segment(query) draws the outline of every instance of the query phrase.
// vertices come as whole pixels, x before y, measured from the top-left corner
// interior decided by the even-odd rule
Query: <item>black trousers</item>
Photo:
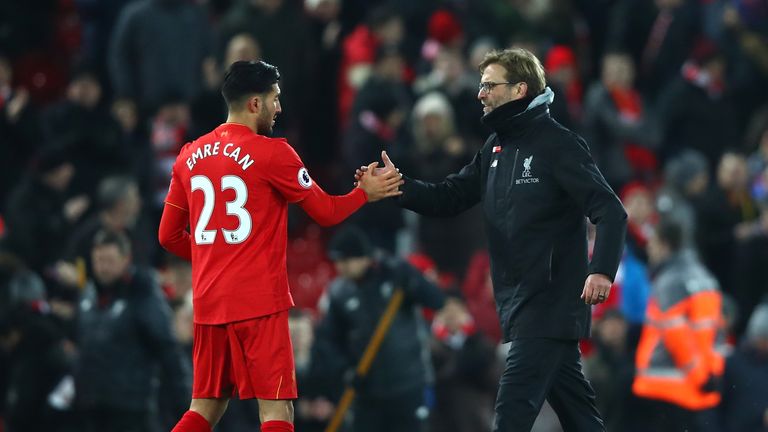
[[[494,432],[529,432],[546,398],[557,414],[564,432],[588,432],[605,431],[605,426],[595,404],[595,392],[582,373],[580,353],[577,340],[562,340],[538,338],[513,339],[510,346],[495,405],[496,417],[494,423]]]
[[[362,396],[355,399],[354,410],[353,432],[425,432],[427,429],[429,413],[425,399],[425,389],[419,388],[392,397],[384,398],[375,398]]]

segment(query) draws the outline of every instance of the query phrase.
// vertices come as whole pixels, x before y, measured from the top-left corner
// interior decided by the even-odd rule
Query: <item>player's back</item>
[[[192,250],[193,283],[195,322],[202,324],[220,324],[266,315],[289,308],[293,304],[289,293],[286,270],[287,218],[287,203],[301,198],[282,188],[275,174],[281,172],[283,166],[301,164],[295,153],[285,140],[268,138],[254,133],[244,125],[226,123],[185,146],[181,151],[174,166],[174,179],[181,184],[188,205]],[[296,183],[297,174],[290,174]]]

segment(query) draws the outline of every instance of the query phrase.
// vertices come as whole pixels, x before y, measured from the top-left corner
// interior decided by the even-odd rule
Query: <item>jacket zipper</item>
[[[511,186],[515,186],[515,178],[517,163],[519,151],[519,148],[516,148],[515,156],[514,157],[512,173]]]

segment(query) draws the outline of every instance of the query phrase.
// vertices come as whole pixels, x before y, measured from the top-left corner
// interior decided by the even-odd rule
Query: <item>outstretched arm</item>
[[[458,173],[449,175],[446,179],[438,183],[431,183],[413,179],[401,175],[403,180],[402,195],[399,200],[400,206],[423,215],[443,217],[456,215],[470,208],[479,202],[481,198],[481,187],[480,152],[478,152],[473,160]],[[362,167],[356,171],[355,178],[360,179],[363,174],[370,171],[376,176],[381,172],[399,172],[384,150],[381,157],[386,167],[382,168],[368,169],[371,167]]]
[[[313,185],[309,193],[299,204],[320,226],[331,226],[339,223],[356,211],[366,203],[400,195],[398,187],[403,183],[398,173],[389,171],[377,176],[367,175],[362,176],[356,188],[348,194],[340,196],[329,195],[317,184]],[[375,162],[369,165],[372,171],[377,163]]]

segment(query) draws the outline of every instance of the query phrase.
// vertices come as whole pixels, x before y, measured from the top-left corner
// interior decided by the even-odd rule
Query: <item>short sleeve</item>
[[[184,190],[182,182],[177,173],[175,165],[172,170],[171,180],[167,196],[165,202],[170,205],[177,207],[183,210],[188,211],[189,208],[186,194]]]
[[[285,140],[279,140],[273,153],[269,170],[269,181],[283,196],[288,202],[293,203],[302,201],[316,185],[310,176],[301,159],[292,147]]]

